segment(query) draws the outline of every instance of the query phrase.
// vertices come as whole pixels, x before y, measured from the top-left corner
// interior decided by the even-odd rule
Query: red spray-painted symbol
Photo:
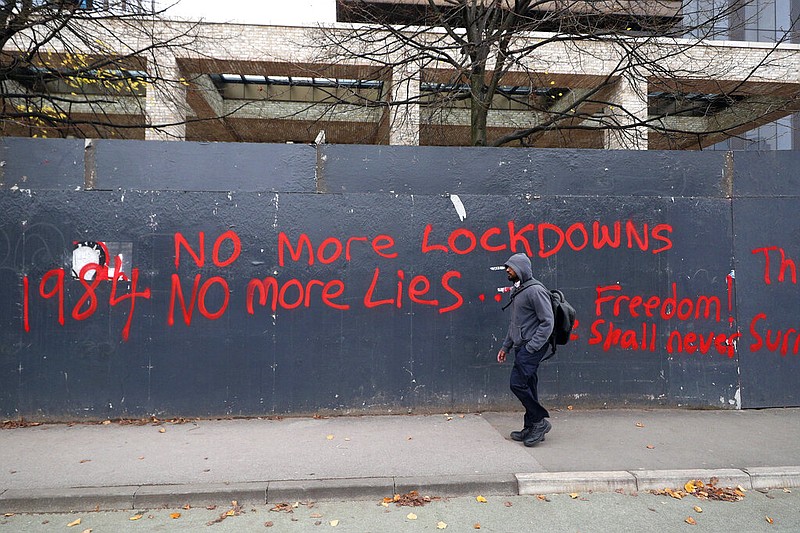
[[[726,276],[727,292],[728,300],[729,320],[729,324],[732,326],[734,322],[734,318],[732,313],[733,309],[733,285],[735,277],[735,270],[731,270],[731,272]]]

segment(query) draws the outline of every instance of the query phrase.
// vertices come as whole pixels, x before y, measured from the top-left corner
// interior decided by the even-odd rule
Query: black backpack
[[[548,341],[552,348],[551,353],[543,358],[544,361],[555,354],[557,346],[567,344],[571,337],[571,333],[575,323],[576,317],[576,312],[574,308],[566,299],[562,291],[555,289],[547,289],[542,283],[535,279],[531,279],[522,284],[517,291],[513,293],[510,300],[502,309],[505,310],[513,301],[513,300],[520,292],[529,287],[537,284],[545,288],[549,292],[554,318],[554,329]]]

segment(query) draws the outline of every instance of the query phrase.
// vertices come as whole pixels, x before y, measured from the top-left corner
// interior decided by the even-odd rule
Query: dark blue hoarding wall
[[[795,268],[800,230],[797,202],[800,158],[796,153],[635,152],[354,146],[323,146],[7,139],[0,146],[0,415],[53,420],[154,416],[169,417],[471,410],[518,408],[507,384],[511,365],[495,362],[508,322],[501,309],[508,283],[501,266],[513,251],[531,254],[535,275],[550,287],[562,288],[579,313],[573,340],[541,369],[541,392],[549,405],[652,405],[736,408],[800,405],[800,311]]]

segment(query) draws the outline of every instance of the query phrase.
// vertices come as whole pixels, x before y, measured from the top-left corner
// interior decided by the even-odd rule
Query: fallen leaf
[[[271,521],[268,521],[264,523],[265,528],[266,527],[271,527],[275,524]]]
[[[405,517],[409,520],[415,520],[418,518],[416,514],[412,513],[410,513]]]
[[[766,515],[765,519],[769,524],[773,524],[774,522],[774,521],[771,517],[767,516]]]
[[[340,520],[336,519],[329,522],[329,523],[331,527],[335,527],[338,526]]]
[[[791,493],[792,491],[788,488],[783,488],[783,492],[786,493]]]
[[[165,433],[166,431],[166,429],[162,427],[162,428],[159,429],[159,433]]]
[[[694,506],[694,511],[698,513],[702,513],[703,512],[702,508],[698,506]]]
[[[92,533],[93,530],[90,528],[84,529],[82,533]]]
[[[441,521],[437,523],[437,529],[445,529],[447,528],[447,524],[445,522]]]
[[[567,408],[570,412],[571,411],[575,408],[571,405],[568,405]]]
[[[636,422],[635,426],[639,428],[643,428],[644,426],[644,424],[640,422]]]
[[[473,525],[473,529],[479,530],[480,528],[481,530],[481,526],[480,523],[476,523]]]
[[[676,499],[681,499],[683,498],[685,494],[681,491],[674,491],[670,489],[665,489],[665,493],[672,497]]]
[[[698,488],[702,488],[706,485],[700,480],[691,480],[684,484],[684,488],[688,494],[692,494],[696,492]]]
[[[79,518],[67,524],[67,527],[73,527],[80,524],[81,523],[81,519]]]
[[[410,506],[412,507],[423,506],[434,500],[439,500],[439,497],[422,496],[415,489],[403,495],[395,494],[393,498],[384,498],[383,502],[389,503],[393,502],[398,506]]]
[[[646,448],[649,449],[653,449],[656,447],[653,445],[647,445]]]
[[[549,498],[545,495],[537,495],[537,499],[538,499],[541,501],[550,502]]]
[[[691,517],[687,517],[685,520],[686,523],[691,525],[695,525],[697,524],[695,520]]]
[[[140,520],[143,516],[143,514],[136,514],[136,515],[129,517],[129,520],[133,521]]]
[[[326,436],[327,440],[332,440],[334,439],[334,435],[330,434]]]
[[[181,513],[177,512],[175,512],[170,514],[170,518],[175,519],[177,519],[181,517]]]
[[[14,516],[14,513],[6,513],[2,516],[6,517],[10,517]]]
[[[283,512],[292,513],[293,509],[291,505],[287,503],[278,503],[270,509],[270,511],[275,512]]]
[[[82,459],[81,461],[80,459],[80,464],[82,464],[86,463],[91,462],[91,459]]]
[[[579,496],[579,494],[577,493],[570,493],[569,496],[573,499],[577,499]]]
[[[321,514],[317,513],[313,513],[309,516],[312,518],[321,518],[322,516]]]
[[[242,506],[240,506],[236,500],[231,501],[232,509],[219,515],[218,518],[208,522],[206,525],[212,525],[216,523],[220,523],[227,518],[233,516],[239,516],[242,512]],[[288,506],[288,504],[278,504],[284,506],[289,507],[289,512],[292,512],[291,507]],[[272,507],[271,511],[275,511],[277,509]],[[295,520],[294,518],[291,520]]]
[[[504,506],[507,507],[512,507],[513,503],[509,501],[505,501],[507,502],[504,502]]]
[[[476,497],[476,501],[480,503],[487,503],[487,499],[481,495],[479,495]]]

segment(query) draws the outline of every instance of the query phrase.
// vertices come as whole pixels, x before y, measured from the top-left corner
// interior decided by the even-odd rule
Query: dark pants
[[[525,408],[524,427],[531,427],[536,423],[549,416],[548,411],[539,403],[537,390],[538,380],[537,373],[540,362],[551,347],[547,344],[541,349],[532,354],[526,350],[524,345],[519,348],[515,356],[514,366],[510,378],[510,386],[511,390]]]

